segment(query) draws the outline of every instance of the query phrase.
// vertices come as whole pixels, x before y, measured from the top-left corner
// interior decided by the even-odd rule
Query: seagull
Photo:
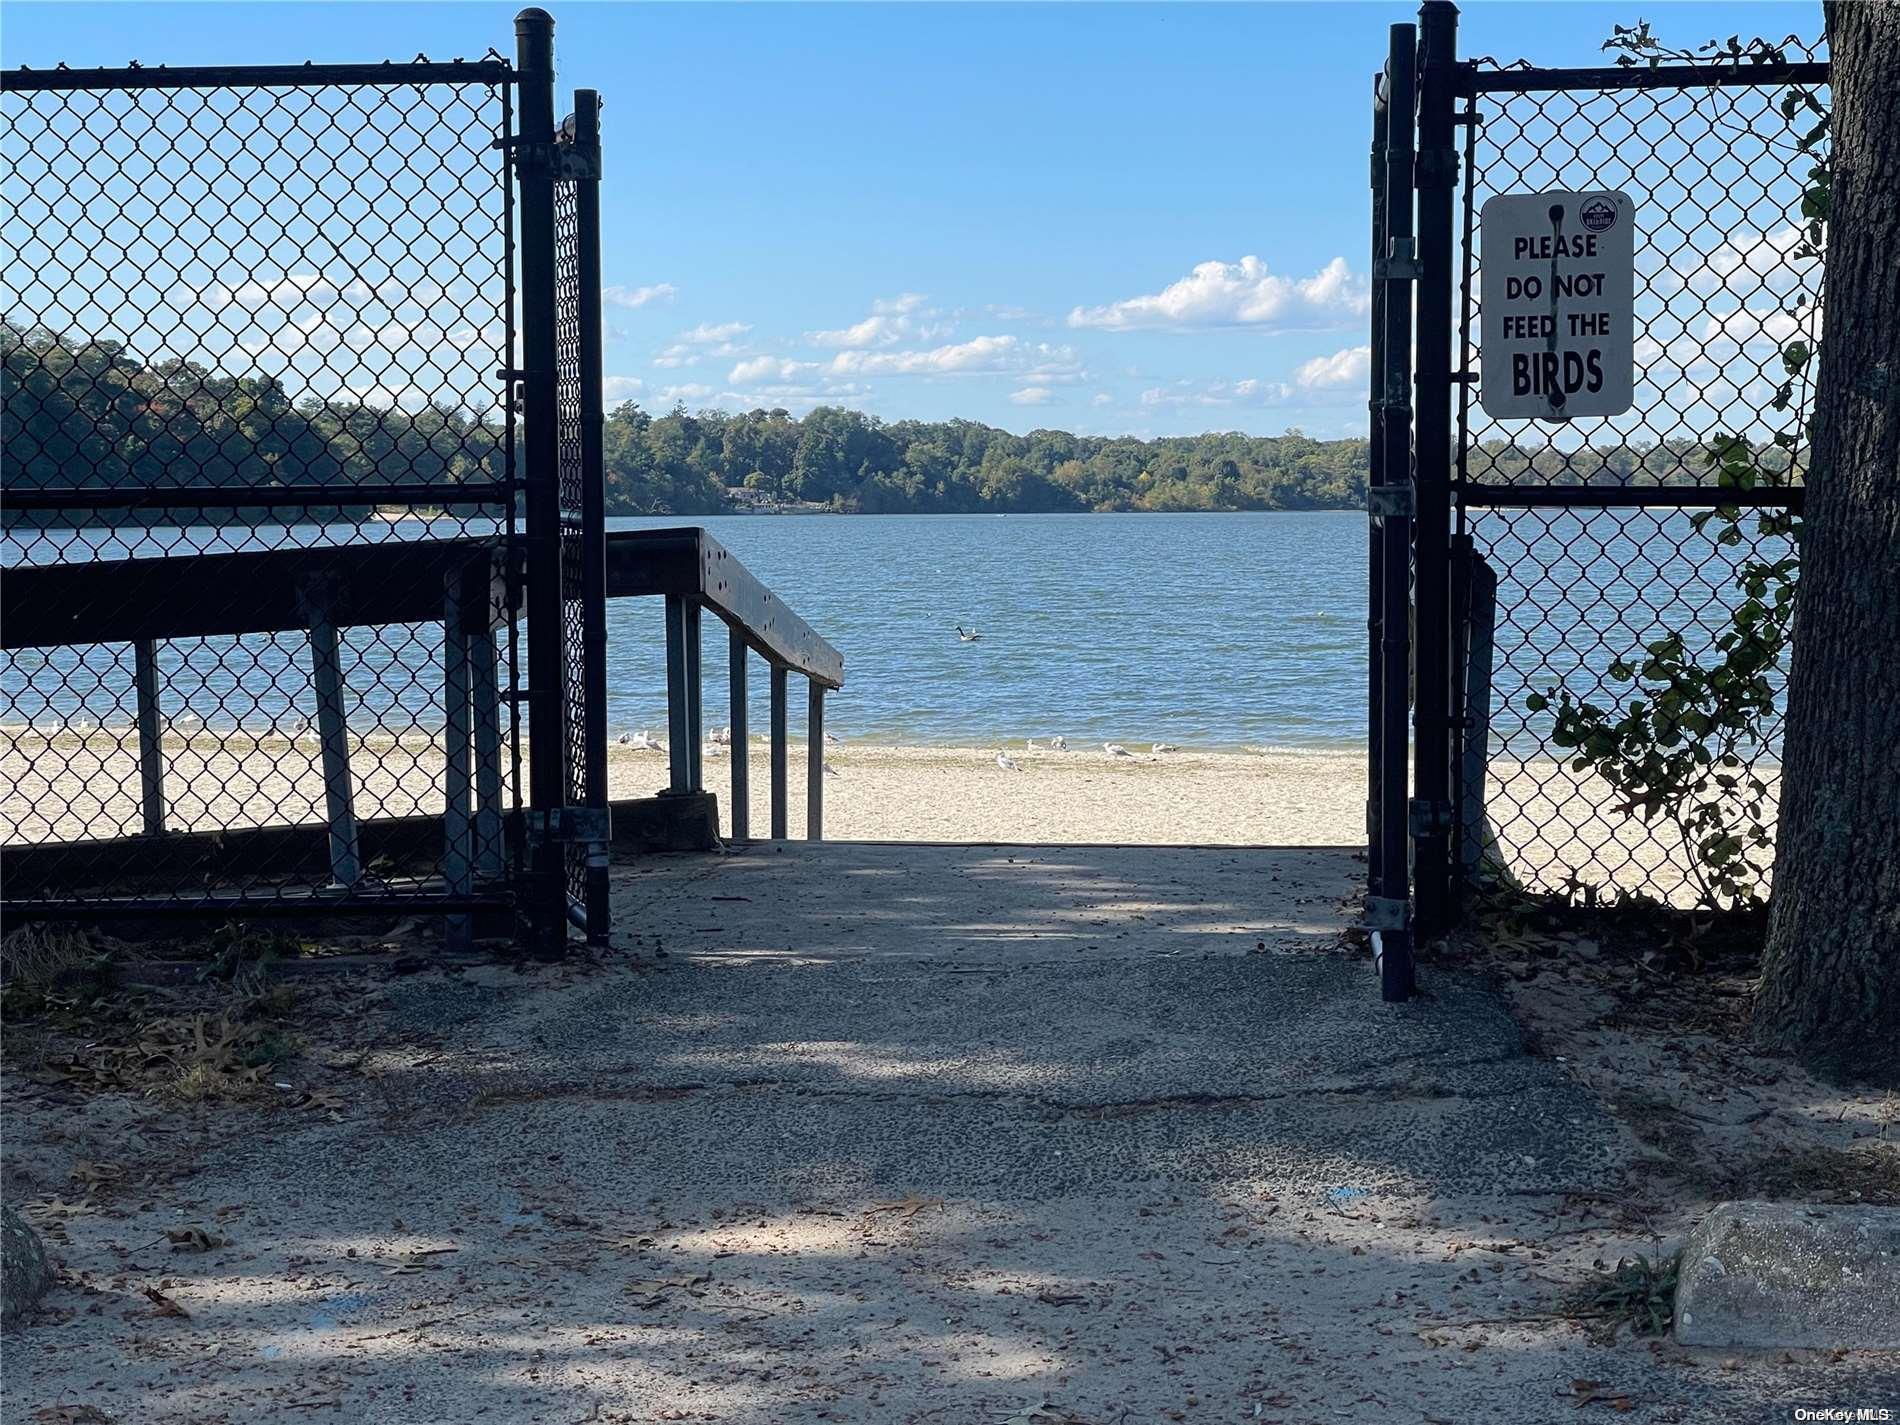
[[[1151,753],[1156,754],[1171,753],[1179,750],[1177,746],[1163,742],[1157,742],[1151,745]]]
[[[828,762],[822,764],[824,774],[832,776],[840,775],[835,767]]]
[[[823,735],[823,742],[828,745],[839,745],[841,740],[833,733],[826,731]]]
[[[960,641],[965,643],[979,641],[981,637],[980,633],[974,626],[966,632],[960,624],[955,627]]]
[[[733,739],[732,729],[729,725],[713,731],[709,736],[709,740],[712,744],[723,747],[730,745]]]
[[[998,768],[1007,771],[1022,771],[1021,763],[1000,751],[996,755],[995,761]]]
[[[652,737],[647,728],[643,728],[633,735],[623,734],[619,741],[620,745],[628,746],[637,751],[655,750],[664,752],[666,748],[664,743]]]
[[[1037,745],[1034,738],[1026,739],[1025,751],[1033,751],[1037,750]]]
[[[1103,747],[1104,754],[1112,758],[1117,757],[1127,757],[1131,756],[1127,749],[1120,744],[1104,742]]]
[[[1051,738],[1049,744],[1051,749],[1060,751],[1064,751],[1068,750],[1068,745],[1066,737],[1058,735]]]

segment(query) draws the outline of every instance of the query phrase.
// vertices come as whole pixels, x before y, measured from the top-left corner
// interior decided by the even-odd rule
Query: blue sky
[[[850,404],[888,418],[969,416],[1019,430],[1050,425],[1090,433],[1166,434],[1214,429],[1342,435],[1363,429],[1369,82],[1390,25],[1414,13],[1399,5],[689,6],[554,3],[561,87],[602,90],[607,159],[603,195],[610,393],[659,407]],[[41,4],[0,5],[0,61],[5,64],[246,63],[469,56],[512,47],[514,5]],[[1462,51],[1557,65],[1595,64],[1610,26],[1646,16],[1666,39],[1691,45],[1718,34],[1815,34],[1819,5],[1590,4],[1472,4],[1464,13]]]

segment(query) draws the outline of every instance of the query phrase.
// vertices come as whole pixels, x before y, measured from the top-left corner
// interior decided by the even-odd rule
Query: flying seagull
[[[965,643],[979,641],[981,637],[980,632],[974,627],[967,631],[959,624],[956,629],[960,641]]]

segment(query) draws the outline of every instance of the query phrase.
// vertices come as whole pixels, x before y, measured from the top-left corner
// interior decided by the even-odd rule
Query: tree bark
[[[1783,779],[1769,929],[1754,1022],[1762,1038],[1832,1072],[1887,1081],[1900,1078],[1900,4],[1834,1],[1827,6],[1832,68],[1834,178],[1825,260],[1824,313],[1783,752]]]

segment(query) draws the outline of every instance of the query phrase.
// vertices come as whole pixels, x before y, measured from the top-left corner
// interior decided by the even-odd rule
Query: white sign
[[[1624,192],[1558,192],[1493,196],[1481,212],[1481,405],[1490,416],[1552,420],[1621,414],[1633,401],[1634,204]]]

